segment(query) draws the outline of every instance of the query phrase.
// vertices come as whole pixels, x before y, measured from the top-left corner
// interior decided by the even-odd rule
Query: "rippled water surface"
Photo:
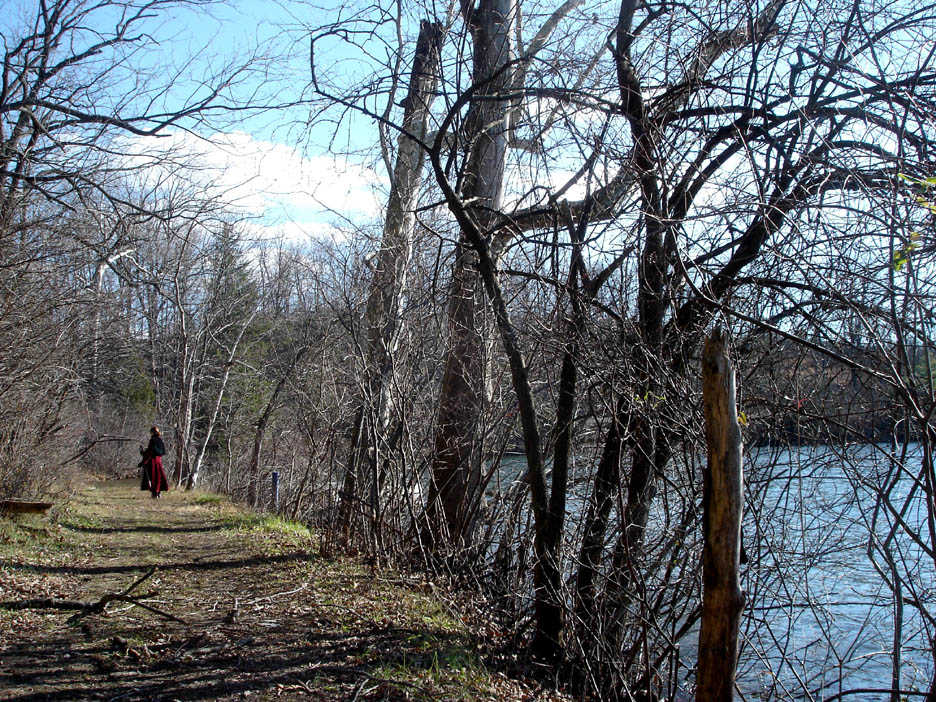
[[[742,621],[743,646],[737,681],[743,697],[749,700],[784,699],[822,700],[858,688],[891,688],[895,650],[899,649],[900,689],[927,691],[934,672],[929,643],[936,634],[914,603],[936,618],[936,575],[922,483],[913,489],[923,461],[919,446],[900,447],[856,445],[843,447],[809,446],[791,450],[747,447],[745,457],[745,515],[743,539],[750,563],[741,570],[748,604]],[[586,485],[573,486],[567,505],[571,532],[581,516]],[[697,628],[679,643],[683,671],[691,671],[696,661]],[[501,465],[503,479],[522,480],[523,456],[509,457]],[[847,702],[888,700],[886,693],[844,694]],[[897,526],[893,512],[885,508],[885,494],[905,526]],[[679,681],[691,688],[690,672]],[[922,546],[909,536],[912,531],[920,535]],[[900,613],[894,605],[896,599],[905,600]],[[899,583],[899,598],[895,598],[893,582]],[[659,528],[652,517],[648,532]]]
[[[931,615],[936,614],[936,577],[931,550],[922,485],[913,486],[923,458],[919,446],[910,446],[902,455],[887,447],[867,445],[841,448],[807,447],[791,451],[752,449],[747,459],[748,497],[745,525],[745,544],[756,560],[747,570],[744,583],[750,603],[743,625],[746,644],[739,671],[739,686],[750,695],[821,699],[854,688],[890,688],[894,665],[893,652],[899,649],[900,689],[927,690],[933,672],[928,643],[934,634],[914,602]],[[882,496],[886,495],[905,526],[900,526]],[[847,699],[887,699],[883,694],[865,694]],[[903,599],[902,612],[894,605],[897,599]],[[897,582],[900,597],[895,597],[893,583]],[[909,535],[919,533],[922,545]]]

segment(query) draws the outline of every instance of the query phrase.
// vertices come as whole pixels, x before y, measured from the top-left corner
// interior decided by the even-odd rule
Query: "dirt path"
[[[158,571],[132,593],[149,595],[144,602],[181,622],[122,602],[110,602],[105,613],[88,615],[75,625],[65,624],[72,612],[43,609],[0,611],[0,700],[36,701],[75,700],[152,700],[315,699],[320,700],[545,699],[553,696],[486,670],[464,625],[419,582],[388,574],[376,575],[358,564],[317,559],[309,532],[238,510],[212,497],[173,492],[156,501],[129,481],[108,481],[88,486],[57,519],[18,524],[0,532],[0,602],[46,597],[95,602],[108,593],[120,593],[155,566]]]

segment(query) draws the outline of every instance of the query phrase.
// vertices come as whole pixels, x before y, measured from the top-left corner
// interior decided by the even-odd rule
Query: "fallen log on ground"
[[[0,514],[14,514],[43,513],[49,510],[54,503],[33,501],[17,500],[8,499],[6,500],[0,500]]]

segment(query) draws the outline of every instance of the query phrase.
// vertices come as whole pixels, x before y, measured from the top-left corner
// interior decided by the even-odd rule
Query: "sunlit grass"
[[[309,539],[312,535],[311,530],[304,525],[273,515],[250,513],[243,513],[227,516],[222,519],[222,526],[233,531],[244,532],[278,534]]]
[[[412,699],[467,701],[478,699],[491,689],[492,676],[476,653],[469,648],[465,638],[439,638],[429,634],[423,634],[405,642],[392,656],[393,660],[376,665],[373,674],[374,678],[384,680],[389,685],[409,693]]]
[[[32,554],[40,550],[49,548],[57,543],[49,526],[34,524],[34,520],[19,517],[14,519],[8,518],[0,518],[0,555],[5,559],[10,558],[15,555],[24,556]]]
[[[77,530],[88,529],[98,529],[103,528],[103,522],[99,519],[87,514],[68,511],[59,517],[58,521],[63,527]]]

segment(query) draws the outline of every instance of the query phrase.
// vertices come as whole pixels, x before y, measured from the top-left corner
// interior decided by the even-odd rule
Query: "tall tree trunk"
[[[594,631],[596,627],[597,601],[595,580],[600,570],[605,537],[617,490],[624,445],[625,428],[628,420],[628,400],[619,396],[611,425],[606,436],[601,458],[598,465],[584,523],[584,533],[578,559],[579,567],[576,578],[576,590],[575,613],[583,631]]]
[[[101,393],[99,387],[99,364],[102,329],[101,319],[103,303],[103,285],[106,269],[121,258],[134,252],[136,248],[129,248],[110,255],[97,264],[93,281],[92,324],[92,356],[89,377],[89,404],[92,410],[93,421],[99,421],[101,408]]]
[[[478,285],[478,255],[463,224],[456,255],[449,299],[447,335],[449,343],[438,407],[430,488],[426,506],[424,541],[431,548],[460,547],[471,539],[480,483],[482,458],[477,438],[486,378],[485,343],[489,331],[484,323],[484,297]],[[469,114],[460,133],[468,153],[456,202],[450,199],[450,207],[464,209],[469,202],[471,226],[489,240],[499,219],[508,145],[515,143],[514,134],[527,70],[561,20],[583,0],[567,0],[546,19],[526,49],[513,44],[520,39],[513,32],[519,10],[514,0],[478,0],[477,4],[462,2],[462,15],[472,34],[473,68]],[[488,249],[495,267],[500,252],[513,234],[500,233]],[[450,137],[440,130],[434,149]],[[439,170],[436,178],[444,180],[448,177]]]
[[[415,212],[421,187],[430,109],[435,96],[440,70],[440,56],[443,32],[440,23],[422,21],[407,95],[404,101],[404,114],[382,239],[366,308],[367,342],[361,400],[339,508],[339,530],[347,544],[352,534],[353,506],[365,497],[359,492],[368,488],[366,477],[375,482],[378,456],[390,418],[388,395],[392,383],[393,357],[397,349],[401,325],[401,308],[406,288],[406,273],[411,256],[415,225]],[[368,507],[373,520],[379,510],[379,491],[371,484],[367,497]]]
[[[725,339],[720,330],[716,330],[706,342],[702,362],[703,403],[704,407],[708,460],[703,482],[703,588],[701,625],[699,637],[696,699],[700,702],[730,702],[733,698],[738,648],[738,630],[745,599],[740,584],[741,521],[743,505],[742,446],[735,399],[735,379],[725,347]]]
[[[185,486],[186,490],[193,490],[197,485],[200,476],[200,472],[222,403],[226,386],[230,376],[230,370],[234,363],[238,348],[244,333],[259,311],[259,306],[243,321],[236,338],[231,345],[224,363],[224,368],[215,399],[214,405],[199,449],[191,470],[188,475]]]
[[[534,654],[541,658],[553,660],[561,657],[560,642],[562,605],[559,599],[560,575],[558,546],[560,542],[563,515],[553,515],[545,475],[545,464],[536,408],[528,371],[516,331],[512,323],[498,278],[496,266],[493,256],[477,229],[467,227],[465,231],[479,254],[479,265],[484,284],[493,307],[495,319],[509,363],[513,389],[516,395],[527,464],[527,480],[529,484],[534,521],[533,549],[534,553],[533,577],[536,630],[532,646]]]
[[[512,386],[516,395],[527,464],[526,478],[529,485],[534,522],[533,548],[534,554],[533,577],[536,632],[532,647],[534,654],[543,658],[554,659],[561,656],[560,643],[562,605],[559,599],[560,573],[558,552],[549,550],[560,542],[562,515],[553,515],[546,482],[544,458],[535,402],[529,378],[529,370],[499,282],[496,261],[484,229],[480,227],[473,211],[464,205],[447,181],[440,160],[434,157],[433,167],[448,204],[458,220],[464,236],[478,254],[478,266],[486,292],[493,308],[494,317],[509,364]]]
[[[478,288],[477,255],[463,226],[453,273],[448,315],[448,349],[438,408],[430,489],[427,502],[425,538],[432,548],[442,545],[461,547],[468,538],[474,521],[468,506],[476,504],[476,492],[480,483],[480,458],[477,454],[477,438],[485,373],[484,354],[483,299]],[[509,132],[508,118],[510,103],[503,94],[512,82],[512,72],[507,68],[512,57],[511,36],[515,10],[512,0],[481,0],[477,7],[463,6],[463,14],[473,36],[473,81],[476,91],[471,99],[464,132],[468,151],[459,196],[460,202],[470,202],[472,226],[486,235],[492,227],[501,204]]]
[[[584,300],[580,299],[580,281],[587,278],[582,257],[582,244],[588,222],[587,212],[577,224],[569,218],[567,225],[573,246],[567,284],[571,314],[566,326],[566,336],[559,381],[559,387],[553,436],[554,440],[552,476],[547,524],[542,544],[543,576],[546,586],[537,605],[538,620],[534,650],[541,658],[554,657],[559,655],[564,613],[563,597],[560,591],[562,576],[562,538],[564,530],[569,471],[571,462],[581,340],[585,324]],[[597,285],[585,285],[588,299],[597,294]]]
[[[360,461],[356,460],[356,454],[362,441],[361,437],[365,407],[362,403],[357,409],[353,425],[351,443],[352,456],[346,469],[339,497],[338,518],[338,533],[343,546],[347,547],[351,542],[353,535],[354,516],[360,499],[357,487],[362,478],[358,473],[363,469]]]
[[[194,361],[190,359],[188,349],[183,345],[183,356],[181,380],[179,401],[176,410],[177,414],[175,424],[176,445],[175,449],[176,457],[173,478],[177,485],[181,487],[184,476],[188,473],[188,463],[190,456],[188,444],[191,436],[193,407],[195,390]]]
[[[461,544],[466,533],[470,530],[468,510],[480,480],[480,457],[476,455],[475,441],[481,409],[485,368],[482,324],[476,319],[483,311],[477,283],[477,254],[463,242],[458,245],[449,299],[447,324],[449,340],[437,413],[431,479],[427,498],[424,543],[432,550]]]

